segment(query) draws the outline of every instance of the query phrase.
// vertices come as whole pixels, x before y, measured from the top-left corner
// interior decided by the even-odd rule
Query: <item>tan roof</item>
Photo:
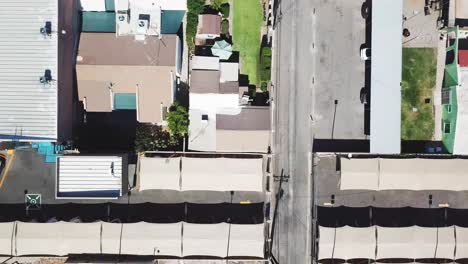
[[[190,92],[195,93],[219,93],[220,79],[220,71],[204,70],[192,70],[191,74],[190,85]]]
[[[199,20],[197,34],[205,34],[220,35],[221,31],[221,18],[219,15],[203,14],[204,15],[199,15]]]
[[[154,36],[147,36],[145,42],[136,41],[133,36],[122,36],[116,37],[114,33],[81,33],[78,54],[82,58],[77,60],[77,64],[102,65],[146,65],[169,66],[175,66],[178,41],[178,36],[172,34],[166,35],[162,35],[162,40]]]
[[[266,130],[225,130],[218,129],[216,132],[216,151],[221,152],[258,152],[267,153],[270,140],[270,131]]]
[[[162,121],[161,112],[161,104],[164,106],[170,106],[172,99],[172,72],[175,67],[165,66],[136,66],[114,65],[77,65],[76,69],[77,73],[78,89],[79,100],[83,100],[86,96],[87,106],[87,111],[94,112],[109,111],[110,106],[106,105],[110,100],[108,91],[111,83],[113,93],[138,93],[138,122],[158,123]]]

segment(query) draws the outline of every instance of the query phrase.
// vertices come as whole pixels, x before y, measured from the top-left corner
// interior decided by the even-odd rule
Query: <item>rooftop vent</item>
[[[204,114],[201,116],[202,122],[208,122],[208,115],[207,114]]]
[[[40,29],[40,33],[44,35],[50,36],[52,33],[52,23],[50,21],[46,21],[45,24],[45,26]]]
[[[40,82],[44,84],[48,84],[49,83],[53,80],[52,77],[51,71],[50,69],[46,69],[43,76],[40,77]]]

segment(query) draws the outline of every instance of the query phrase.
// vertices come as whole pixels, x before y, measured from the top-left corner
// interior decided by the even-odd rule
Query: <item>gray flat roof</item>
[[[372,34],[371,47],[372,51],[371,62],[371,85],[370,138],[370,153],[391,154],[401,153],[401,92],[402,64],[402,16],[403,4],[402,0],[379,0],[372,3]]]
[[[270,130],[270,107],[243,107],[239,115],[234,115],[216,114],[216,129],[233,130]]]

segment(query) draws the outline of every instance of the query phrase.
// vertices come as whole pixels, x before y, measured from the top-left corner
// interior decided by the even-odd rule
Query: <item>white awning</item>
[[[264,258],[264,243],[265,239],[264,230],[265,227],[263,223],[261,224],[231,224],[231,230],[229,246],[229,256],[240,257],[255,257]]]
[[[318,256],[318,260],[335,258],[333,253],[335,240],[335,236],[336,228],[331,228],[327,227],[319,226],[319,235]]]
[[[379,158],[361,159],[356,159],[340,158],[341,168],[341,173],[340,190],[377,190],[379,184],[378,180],[379,174]]]
[[[456,250],[455,259],[457,259],[468,258],[468,228],[465,227],[455,226],[456,238]]]
[[[84,11],[106,11],[105,0],[80,0],[82,9]]]
[[[437,230],[437,247],[436,258],[445,259],[454,259],[455,249],[455,226],[452,226],[448,227],[442,227],[436,228]]]
[[[397,258],[407,258],[414,259],[414,249],[412,244],[414,233],[414,227],[400,227],[396,228],[382,227],[377,227],[377,255],[376,259]]]
[[[101,243],[102,254],[119,254],[120,250],[120,236],[122,228],[122,224],[116,223],[114,223],[102,222]]]
[[[468,2],[465,0],[456,0],[455,3],[455,18],[462,19],[468,19]]]
[[[372,2],[372,26],[371,47],[372,51],[371,60],[371,87],[370,132],[370,152],[382,154],[399,154],[401,146],[401,88],[400,84],[402,79],[402,30],[403,0],[377,0]]]
[[[182,158],[182,191],[196,190],[209,191],[246,191],[263,192],[263,158],[249,159],[219,158]]]
[[[180,164],[181,158],[172,158],[150,157],[139,157],[139,191],[146,190],[156,189],[169,190],[180,190]]]
[[[31,223],[17,222],[16,245],[16,253],[18,256],[27,255],[47,255],[64,256],[70,254],[100,254],[100,235],[101,223],[74,223],[66,222],[44,223]]]
[[[335,228],[320,227],[319,228],[320,239],[319,242],[319,260],[324,259],[343,259],[345,260],[358,258],[369,259],[374,259],[375,257],[376,240],[375,227],[369,227],[357,228],[348,226]]]
[[[13,240],[14,232],[15,222],[7,222],[3,223],[0,223],[0,255],[11,255],[13,252],[12,248],[13,246]]]
[[[141,222],[137,223],[127,224],[123,225],[121,251],[122,254],[138,255],[152,255],[175,256],[182,256],[181,252],[182,234],[182,223],[160,224]]]
[[[380,159],[380,175],[379,184],[380,190],[438,190],[457,191],[468,190],[468,178],[466,174],[466,168],[468,168],[468,160],[462,159],[423,159],[418,158],[414,159]]]
[[[427,228],[415,226],[410,227],[400,227],[396,228],[384,227],[377,227],[377,242],[378,248],[377,259],[396,258],[407,258],[411,259],[422,258],[433,258],[436,256],[437,240],[437,228]],[[446,249],[447,245],[445,245],[443,249],[441,246],[441,255],[447,254]],[[445,236],[448,234],[442,234],[448,230],[442,230],[440,234]]]
[[[465,171],[468,166],[468,159],[425,159],[421,158],[407,159],[387,159],[383,158],[369,159],[351,159],[341,158],[341,169],[340,190],[411,190],[415,191],[424,190],[432,190],[461,191],[468,190],[468,178]]]
[[[181,257],[182,235],[182,222],[166,224],[160,224],[143,222],[122,224],[118,223],[108,223],[102,222],[102,254],[109,254],[149,255],[172,256]]]
[[[225,257],[227,256],[228,239],[229,231],[229,225],[225,223],[215,224],[197,224],[183,223],[183,256],[202,256]]]

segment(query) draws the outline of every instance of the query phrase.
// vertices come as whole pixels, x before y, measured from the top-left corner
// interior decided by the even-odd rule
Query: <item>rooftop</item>
[[[81,33],[78,54],[77,65],[128,65],[151,66],[176,66],[177,48],[179,37],[171,34],[163,35],[161,39],[157,37],[148,37],[144,42],[136,41],[132,36],[126,36],[116,37],[114,33]]]
[[[221,16],[217,15],[207,14],[203,14],[198,16],[199,23],[198,24],[197,34],[199,34],[220,35],[221,31]]]
[[[220,71],[216,70],[191,70],[190,87],[190,93],[219,93]]]
[[[161,123],[163,119],[163,107],[169,107],[173,100],[174,94],[174,80],[179,67],[180,59],[178,53],[181,44],[178,35],[162,35],[161,39],[151,36],[147,37],[145,42],[139,42],[128,36],[117,37],[111,33],[82,33],[79,49],[78,62],[76,68],[77,74],[79,99],[84,102],[84,106],[88,112],[110,112],[114,110],[115,106],[114,100],[118,94],[135,94],[136,99],[137,120],[140,122]]]
[[[403,0],[380,0],[372,2],[372,34],[371,47],[372,51],[371,66],[371,88],[370,131],[370,153],[395,154],[400,153],[401,145],[401,89],[400,85],[402,78],[402,20]]]
[[[58,76],[57,67],[57,42],[58,4],[56,0],[31,0],[13,1],[0,1],[0,27],[2,31],[0,38],[0,59],[1,63],[0,68],[0,140],[18,139],[23,140],[38,140],[55,141],[57,137],[57,80]],[[51,80],[44,83],[40,83],[40,78],[47,75],[45,70],[50,70]],[[50,22],[51,35],[48,35],[46,28],[46,22]],[[41,33],[41,28],[44,28],[44,34]]]

